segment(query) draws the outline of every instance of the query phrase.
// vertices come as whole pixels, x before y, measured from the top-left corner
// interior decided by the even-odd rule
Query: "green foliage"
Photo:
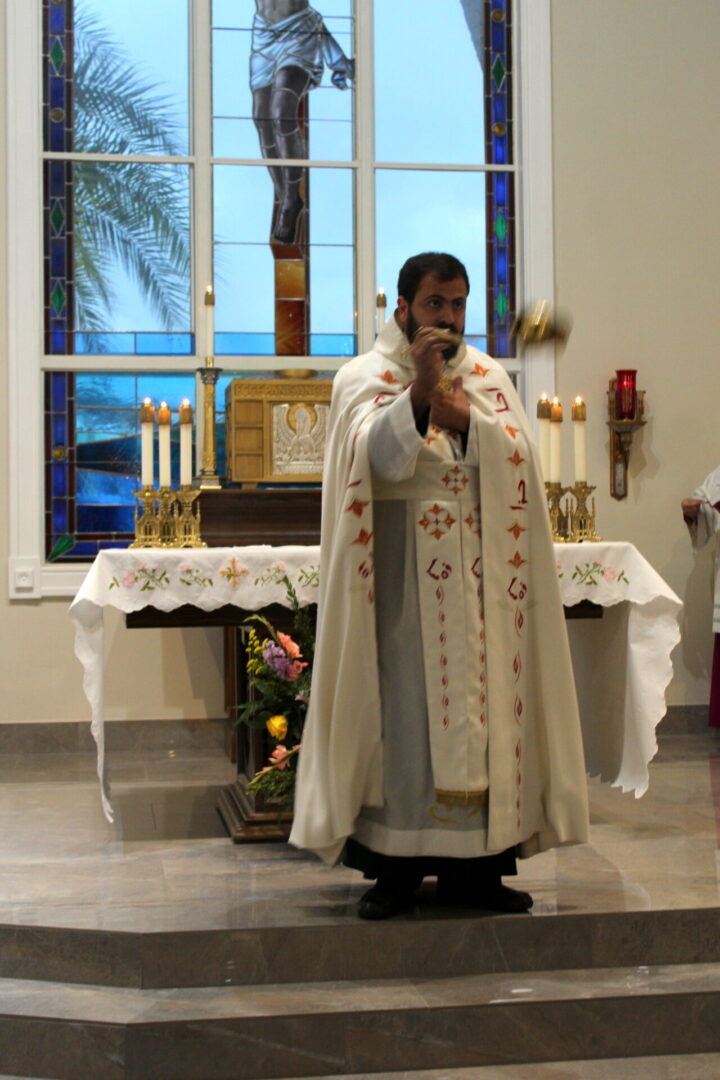
[[[190,243],[187,167],[126,162],[101,163],[86,161],[76,164],[73,171],[74,213],[75,300],[77,327],[90,332],[107,329],[113,304],[112,268],[117,261],[137,283],[166,330],[187,326],[189,313]],[[75,17],[74,117],[74,151],[96,153],[177,155],[181,153],[172,101],[158,92],[156,86],[144,79],[120,45],[86,12]]]

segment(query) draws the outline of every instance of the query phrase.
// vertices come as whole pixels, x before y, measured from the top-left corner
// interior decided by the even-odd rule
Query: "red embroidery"
[[[430,577],[437,581],[441,579],[446,580],[452,572],[452,566],[444,562],[440,564],[437,568],[435,567],[438,560],[434,558],[431,563],[426,572]],[[432,572],[436,569],[438,572]]]
[[[478,362],[476,362],[473,371],[470,373],[474,375],[479,375],[483,377],[487,375],[490,370],[489,368],[485,368]]]
[[[516,448],[513,455],[507,459],[517,467],[526,461],[526,459],[522,458],[518,450]]]
[[[521,673],[522,665],[521,654],[518,652],[515,657],[513,663],[513,669],[515,676],[515,681],[517,682]]]
[[[503,392],[498,388],[493,387],[491,388],[486,388],[487,393],[495,393],[497,402],[502,406],[493,410],[497,413],[509,411],[509,406]]]
[[[527,592],[527,585],[516,576],[514,576],[507,590],[508,593],[515,601],[524,599]]]
[[[478,536],[482,536],[481,522],[480,507],[478,504],[464,520],[470,530]]]
[[[525,564],[527,560],[523,559],[518,551],[516,551],[512,559],[507,560],[508,564],[513,565],[517,570],[521,565]]]
[[[451,515],[448,510],[442,508],[436,504],[424,512],[423,516],[417,523],[424,528],[433,537],[438,540],[448,533],[456,521]]]
[[[519,431],[520,430],[509,425],[505,425],[505,431],[509,434],[511,438],[515,439]]]
[[[441,482],[455,494],[459,494],[467,485],[469,482],[468,478],[460,466],[456,465],[447,472],[442,478]]]
[[[514,706],[514,712],[516,720],[519,724],[523,711],[523,707],[521,699],[516,695]],[[518,742],[518,747],[520,745]]]
[[[351,512],[359,517],[363,514],[365,507],[369,505],[369,501],[363,501],[356,499],[346,508],[345,512]]]
[[[515,616],[515,626],[516,632],[520,637],[524,624],[524,617],[521,611],[517,608]]]
[[[371,553],[358,567],[358,574],[364,579],[366,579],[372,575],[374,571],[374,561]]]
[[[364,546],[368,545],[374,534],[371,532],[369,532],[362,527],[357,537],[351,544],[360,544]]]
[[[386,370],[383,374],[379,376],[381,380],[389,385],[395,385],[399,384],[399,380],[394,377],[390,370]]]
[[[519,538],[520,534],[527,530],[521,526],[516,522],[506,530],[512,534],[517,542]]]
[[[347,489],[352,488],[358,486],[363,483],[363,479],[350,482],[347,485]]]
[[[479,555],[474,561],[471,567],[471,571],[476,578],[478,579],[482,577],[482,559]]]

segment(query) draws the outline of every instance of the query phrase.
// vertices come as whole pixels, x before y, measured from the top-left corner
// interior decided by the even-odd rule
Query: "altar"
[[[648,765],[658,749],[655,730],[666,711],[665,693],[672,677],[671,653],[680,640],[679,617],[682,602],[631,543],[603,542],[592,544],[555,544],[555,554],[559,588],[566,611],[583,734],[587,773],[641,797],[649,785]],[[236,610],[238,625],[247,613],[288,604],[284,576],[290,580],[302,605],[317,603],[320,547],[313,545],[274,546],[260,545],[177,550],[154,548],[105,550],[97,556],[69,610],[75,629],[75,652],[83,667],[84,690],[91,709],[91,728],[96,741],[103,808],[110,821],[114,815],[105,765],[103,698],[104,657],[103,612],[110,605],[128,615],[150,608],[167,614],[184,608],[209,614],[223,612],[225,625]],[[573,618],[589,600],[602,618]]]

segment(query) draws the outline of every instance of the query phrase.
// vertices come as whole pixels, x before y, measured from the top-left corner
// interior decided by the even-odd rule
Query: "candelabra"
[[[134,493],[140,504],[140,510],[136,505],[135,516],[135,539],[129,546],[133,548],[155,547],[164,548],[206,547],[200,536],[200,509],[196,502],[200,492],[184,484],[178,491],[166,487],[155,489],[147,485]]]
[[[559,483],[546,483],[545,488],[553,540],[557,543],[578,542],[599,542],[602,538],[595,533],[596,514],[594,497],[588,507],[588,500],[595,487],[579,482],[566,488]],[[563,508],[562,499],[567,494]]]

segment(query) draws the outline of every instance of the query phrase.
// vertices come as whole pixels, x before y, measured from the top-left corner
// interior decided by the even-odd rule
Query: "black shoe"
[[[486,910],[501,913],[526,913],[533,905],[533,898],[529,893],[511,888],[500,883],[485,886],[471,885],[460,886],[454,883],[450,884],[438,880],[437,889],[437,899],[442,904]]]
[[[371,920],[380,920],[389,918],[413,907],[415,903],[415,890],[401,889],[393,889],[376,884],[364,894],[358,904],[358,914],[360,918]]]

